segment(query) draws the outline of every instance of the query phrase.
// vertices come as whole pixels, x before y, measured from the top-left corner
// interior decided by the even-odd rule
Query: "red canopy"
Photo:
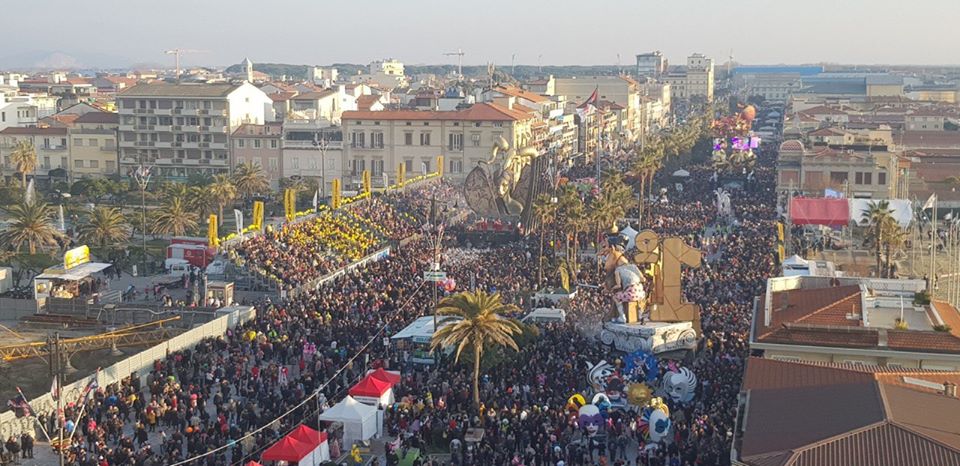
[[[263,452],[261,459],[267,461],[277,461],[298,462],[312,452],[317,447],[292,438],[290,436],[286,436]]]
[[[401,380],[401,376],[397,374],[387,371],[381,367],[371,372],[366,376],[373,377],[383,381],[388,382],[391,386],[398,384]]]
[[[319,432],[302,424],[287,436],[310,445],[314,448],[320,444],[327,441],[327,432]]]
[[[802,198],[798,197],[791,200],[790,209],[790,216],[793,224],[798,225],[822,225],[834,227],[838,227],[847,225],[850,219],[849,212],[849,204],[847,199],[822,198]]]
[[[356,397],[358,396],[378,398],[389,390],[393,386],[390,383],[372,376],[367,376],[348,391],[349,395]]]
[[[261,463],[254,461],[250,461],[244,466],[262,466]]]

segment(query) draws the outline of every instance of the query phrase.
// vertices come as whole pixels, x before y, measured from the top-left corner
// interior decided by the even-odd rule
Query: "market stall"
[[[87,298],[96,298],[100,291],[100,285],[95,275],[112,265],[107,263],[90,262],[90,254],[88,246],[82,246],[66,251],[63,264],[48,268],[34,278],[34,298],[39,300],[50,298],[68,299]]]
[[[314,466],[321,463],[315,460],[314,455],[315,446],[303,442],[295,439],[289,436],[286,436],[265,450],[261,456],[261,461],[282,461],[300,466]]]
[[[435,317],[431,316],[425,316],[417,319],[399,332],[390,338],[397,344],[397,348],[402,351],[408,352],[410,356],[409,361],[421,364],[433,364],[434,360],[432,352],[430,350],[430,342],[434,332],[434,323]],[[446,321],[441,327],[455,321],[445,317]]]
[[[348,393],[358,401],[370,405],[381,407],[385,407],[394,403],[394,396],[392,388],[394,384],[371,375],[368,375],[355,385],[349,389]]]
[[[326,432],[320,432],[302,424],[287,435],[290,437],[310,445],[315,445],[313,456],[314,464],[320,464],[331,459],[329,450],[328,435]]]
[[[320,421],[333,422],[340,422],[343,426],[343,440],[342,445],[347,448],[357,442],[362,442],[379,435],[381,430],[380,425],[380,412],[377,407],[361,403],[349,395],[340,402],[323,412],[319,417]]]

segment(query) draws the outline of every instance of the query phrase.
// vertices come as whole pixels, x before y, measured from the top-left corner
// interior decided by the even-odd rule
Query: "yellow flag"
[[[443,177],[444,173],[444,156],[442,155],[438,155],[436,159],[437,167],[437,171],[436,169],[437,176],[442,177]]]
[[[778,241],[783,242],[784,240],[784,226],[782,222],[778,222],[777,224],[778,236]]]
[[[362,173],[362,188],[363,190],[361,194],[365,193],[370,195],[372,184],[371,179],[371,175],[369,170],[364,170]]]
[[[262,229],[263,225],[264,211],[264,205],[262,201],[255,201],[253,205],[253,221],[252,225],[254,230],[258,230]]]
[[[331,188],[332,193],[331,198],[331,208],[335,209],[339,208],[341,204],[341,182],[339,178],[332,179]]]
[[[397,181],[396,186],[399,188],[403,186],[405,181],[406,170],[406,166],[404,162],[401,162],[398,166],[397,177]]]
[[[215,248],[219,246],[218,228],[218,224],[217,215],[211,214],[208,220],[208,245]]]
[[[284,193],[284,199],[285,217],[288,222],[295,220],[296,206],[295,197],[296,195],[294,190],[290,189],[286,189]]]

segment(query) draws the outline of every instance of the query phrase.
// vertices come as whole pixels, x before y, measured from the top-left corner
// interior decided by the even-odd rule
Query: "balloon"
[[[646,404],[651,399],[652,391],[649,386],[643,383],[632,383],[627,386],[626,393],[626,397],[629,404],[636,406],[641,406]]]
[[[568,399],[566,407],[571,411],[578,411],[582,406],[586,405],[586,401],[582,394],[578,393],[573,395]]]
[[[747,105],[741,112],[741,117],[749,122],[754,120],[756,116],[756,108],[752,105]]]

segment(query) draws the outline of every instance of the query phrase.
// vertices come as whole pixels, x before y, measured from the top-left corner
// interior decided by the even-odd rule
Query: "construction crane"
[[[166,327],[162,324],[180,320],[180,315],[147,323],[122,328],[112,331],[90,336],[82,337],[61,339],[60,344],[63,351],[72,356],[75,352],[132,346],[141,346],[158,343],[169,339],[181,333],[181,329],[170,327]],[[0,358],[4,361],[10,361],[35,357],[43,358],[49,355],[50,351],[49,345],[45,342],[33,342],[29,343],[0,346]],[[19,337],[23,338],[14,332],[10,331]],[[159,328],[149,328],[155,326]]]
[[[459,79],[463,80],[462,65],[462,61],[465,54],[460,47],[456,52],[448,52],[443,54],[446,56],[458,56],[458,73]]]
[[[181,64],[180,66],[181,55],[185,53],[199,53],[199,50],[187,49],[176,48],[169,50],[165,50],[164,53],[170,55],[174,55],[175,57],[176,79],[179,81],[181,73]]]

